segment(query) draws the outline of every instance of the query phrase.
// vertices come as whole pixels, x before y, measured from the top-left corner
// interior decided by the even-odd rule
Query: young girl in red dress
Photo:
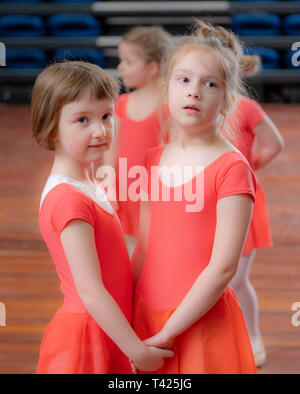
[[[250,223],[255,195],[255,177],[246,159],[219,131],[221,119],[230,111],[233,93],[240,89],[240,70],[238,58],[216,38],[210,37],[200,39],[195,35],[184,38],[173,51],[168,62],[164,79],[165,92],[170,114],[170,143],[147,152],[145,163],[148,170],[148,188],[147,192],[149,201],[143,195],[140,217],[140,233],[133,257],[134,277],[136,283],[134,309],[134,330],[149,345],[173,349],[176,355],[155,373],[174,374],[197,373],[256,373],[256,367],[244,317],[235,294],[229,284],[237,271]]]
[[[151,26],[149,27],[138,27],[134,28],[124,35],[119,46],[119,53],[120,63],[118,67],[124,86],[128,89],[135,89],[129,93],[122,94],[116,103],[115,111],[119,125],[118,139],[115,144],[116,150],[114,155],[117,159],[117,189],[118,213],[122,226],[130,255],[134,248],[138,231],[139,219],[139,200],[135,201],[128,193],[133,180],[129,178],[126,184],[120,182],[119,171],[120,159],[126,160],[128,173],[133,166],[143,166],[145,153],[150,149],[159,145],[161,129],[157,109],[159,104],[160,92],[159,85],[160,67],[165,59],[171,45],[171,36],[160,27]]]
[[[270,163],[284,147],[284,143],[279,131],[272,121],[257,102],[241,94],[236,92],[232,110],[228,117],[223,129],[224,134],[247,159],[252,169],[256,171]],[[250,281],[249,275],[257,249],[273,246],[266,206],[266,199],[262,188],[256,177],[257,186],[252,218],[243,252],[237,272],[231,282],[244,314],[252,346],[257,367],[262,366],[266,360],[266,355],[259,328],[259,307],[256,293]],[[240,58],[241,70],[243,76],[255,75],[259,71],[261,63],[259,56],[244,55],[240,41],[232,39],[233,33],[221,27],[215,27],[202,23],[198,31],[198,37],[210,35],[219,39],[224,46],[232,50],[234,54]]]
[[[92,180],[92,165],[102,160],[111,143],[114,124],[113,119],[114,102],[118,95],[118,87],[117,82],[95,65],[82,62],[62,62],[50,66],[40,74],[34,86],[32,100],[32,121],[34,138],[41,146],[54,151],[54,163],[42,194],[39,218],[40,231],[52,257],[60,280],[64,301],[47,327],[41,346],[37,372],[45,374],[56,373],[131,373],[130,358],[138,368],[150,371],[163,364],[163,357],[173,356],[164,350],[146,346],[136,335],[130,325],[132,316],[132,275],[129,259],[119,221],[104,192],[104,188]]]

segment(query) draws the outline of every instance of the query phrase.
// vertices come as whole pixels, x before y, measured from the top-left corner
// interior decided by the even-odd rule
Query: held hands
[[[137,369],[144,371],[154,371],[160,368],[164,365],[164,358],[170,358],[174,356],[174,352],[171,350],[173,345],[174,338],[171,338],[165,335],[164,331],[160,331],[160,332],[153,336],[143,341],[146,346],[142,356],[134,360],[130,360],[130,362],[133,373],[137,373]]]
[[[150,371],[148,372],[154,371],[160,368],[164,365],[164,358],[171,358],[174,356],[174,352],[170,350],[166,349],[161,349],[156,347],[150,346],[146,346],[145,351],[142,356],[136,359],[130,361],[133,373],[136,373],[138,369],[142,371]]]
[[[159,348],[172,349],[174,340],[174,338],[170,338],[164,335],[163,331],[160,331],[155,335],[143,341],[148,346],[154,346]]]

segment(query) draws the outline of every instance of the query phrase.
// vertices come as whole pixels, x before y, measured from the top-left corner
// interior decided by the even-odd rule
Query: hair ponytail
[[[196,20],[193,29],[195,35],[200,38],[207,39],[214,38],[219,40],[222,45],[232,51],[233,53],[238,59],[240,66],[242,76],[252,76],[258,73],[261,67],[261,60],[259,56],[255,55],[244,55],[243,52],[244,45],[242,43],[234,33],[220,26],[213,26],[212,24],[204,22],[200,20]]]
[[[255,55],[243,55],[240,62],[241,64],[241,71],[244,76],[252,76],[257,74],[261,68],[261,59],[259,56]]]
[[[204,22],[200,20],[196,20],[194,28],[194,34],[200,38],[217,38],[223,46],[229,49],[240,59],[243,55],[243,46],[242,44],[234,33],[220,26],[213,26],[212,24]]]

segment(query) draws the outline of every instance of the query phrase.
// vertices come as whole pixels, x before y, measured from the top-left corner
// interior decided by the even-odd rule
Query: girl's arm
[[[187,329],[214,306],[237,271],[238,264],[244,245],[252,214],[253,202],[251,198],[247,195],[235,195],[220,199],[217,205],[217,222],[214,243],[211,258],[208,265],[199,276],[183,300],[168,320],[162,330],[156,335],[146,340],[146,344],[154,346],[171,347],[175,337]]]
[[[79,295],[88,311],[101,328],[134,363],[139,369],[152,371],[162,366],[164,357],[172,357],[174,353],[162,353],[161,349],[157,349],[152,347],[148,348],[137,336],[115,301],[103,284],[98,256],[94,240],[94,228],[89,224],[81,220],[72,220],[64,229],[61,233],[61,240],[72,274]]]
[[[257,170],[267,165],[284,147],[284,141],[279,131],[275,125],[269,117],[265,114],[261,121],[254,130],[255,137],[254,142],[253,151],[252,153],[253,157],[254,169]]]
[[[141,201],[140,204],[139,230],[138,238],[136,246],[132,258],[132,265],[133,271],[134,287],[137,283],[142,270],[146,254],[148,243],[149,232],[150,226],[150,201]]]

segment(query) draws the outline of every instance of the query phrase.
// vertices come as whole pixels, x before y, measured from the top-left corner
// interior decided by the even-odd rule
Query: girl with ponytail
[[[242,311],[233,290],[229,285],[236,272],[250,223],[255,193],[255,177],[247,160],[220,132],[221,121],[226,118],[231,107],[233,93],[241,90],[239,58],[215,37],[199,38],[194,34],[183,39],[172,51],[163,74],[163,94],[162,103],[167,103],[169,112],[168,129],[170,137],[169,144],[152,149],[144,156],[148,182],[140,186],[145,194],[141,203],[139,234],[137,245],[132,260],[134,279],[136,285],[134,304],[134,330],[147,345],[174,350],[175,355],[154,373],[167,374],[256,373],[254,358]]]
[[[276,126],[258,103],[246,96],[243,91],[235,91],[233,97],[233,106],[221,129],[224,136],[245,156],[253,170],[256,171],[264,167],[272,161],[284,147],[284,142]],[[245,318],[254,354],[257,367],[262,366],[266,360],[266,355],[259,328],[259,309],[257,296],[249,278],[250,271],[257,249],[273,246],[266,206],[266,199],[260,184],[256,178],[257,186],[252,218],[242,256],[236,274],[230,283],[237,296]],[[195,30],[198,37],[204,38],[213,37],[219,40],[224,47],[232,51],[239,60],[240,68],[242,76],[253,76],[259,72],[261,65],[260,57],[252,55],[243,55],[243,45],[233,33],[219,26],[213,26],[198,20]]]

